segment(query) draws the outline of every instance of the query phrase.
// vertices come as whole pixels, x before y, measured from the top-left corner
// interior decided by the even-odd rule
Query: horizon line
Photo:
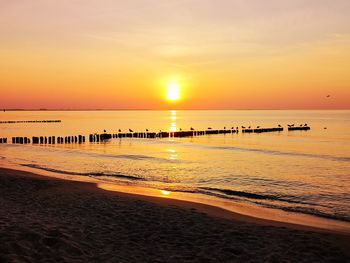
[[[112,109],[98,109],[100,108],[92,109],[63,109],[55,108],[51,109],[41,108],[37,109],[37,108],[30,109],[20,108],[8,108],[10,109],[0,107],[0,112],[13,111],[170,111],[174,110],[181,111],[208,111],[212,110],[216,111],[220,110],[221,111],[244,110],[252,110],[250,111],[257,110],[301,110],[299,111],[306,110],[350,110],[350,108],[312,108],[314,109],[306,108],[308,109],[302,108],[256,108],[258,109],[250,108],[243,108],[221,109],[217,108],[211,109],[205,109],[201,108],[195,109],[185,109],[187,108],[181,109],[160,109],[144,108],[136,109],[138,108],[132,109],[126,109],[122,108],[118,109],[110,108]]]

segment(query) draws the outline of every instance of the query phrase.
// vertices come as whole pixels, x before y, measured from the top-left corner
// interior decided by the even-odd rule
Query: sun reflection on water
[[[160,190],[161,196],[162,197],[169,197],[171,193],[170,191],[162,190]]]
[[[176,125],[177,117],[177,111],[175,110],[171,110],[170,113],[171,114],[170,117],[170,130],[171,132],[175,132],[177,129],[177,123]]]
[[[178,155],[175,149],[170,149],[166,150],[170,153],[169,159],[172,160],[177,160],[178,159]]]

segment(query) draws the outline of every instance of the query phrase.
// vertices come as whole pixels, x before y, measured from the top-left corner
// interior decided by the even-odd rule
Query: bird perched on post
[[[133,130],[131,129],[129,129],[129,132],[133,132]]]
[[[118,132],[121,132],[121,129],[119,129]]]
[[[192,131],[194,131],[194,128],[192,127],[189,129]]]

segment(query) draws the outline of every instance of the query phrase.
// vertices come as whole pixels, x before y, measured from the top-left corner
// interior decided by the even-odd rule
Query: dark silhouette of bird
[[[251,129],[251,126],[249,126],[248,129]]]
[[[326,98],[329,98],[330,96],[331,95],[327,95]]]
[[[300,124],[300,127],[303,127],[303,124]]]
[[[241,126],[242,130],[243,129],[247,128],[245,126]]]
[[[305,127],[307,127],[309,125],[305,123],[304,126]]]
[[[182,128],[178,129],[181,131],[182,131]]]
[[[226,130],[226,126],[224,126],[224,130]]]
[[[282,127],[279,123],[278,126],[280,129]]]
[[[213,128],[209,127],[206,129],[210,130]]]
[[[257,129],[261,128],[259,127],[261,126],[257,126]]]
[[[119,129],[118,132],[121,132],[121,129]]]
[[[235,129],[233,128],[235,127],[231,127],[231,130]]]
[[[327,127],[324,127],[324,129],[327,129]]]
[[[189,129],[192,131],[194,131],[194,128],[192,127]]]
[[[104,128],[104,133],[106,133],[106,130]]]
[[[150,130],[146,129],[146,133],[147,132]]]
[[[129,132],[133,132],[133,130],[131,129],[129,129]]]
[[[240,127],[236,127],[237,131],[239,128]]]

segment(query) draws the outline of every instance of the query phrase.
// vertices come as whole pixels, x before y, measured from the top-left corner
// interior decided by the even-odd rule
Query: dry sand
[[[269,221],[251,219],[203,205],[152,197],[144,197],[106,191],[98,188],[93,183],[75,182],[41,176],[26,172],[0,168],[0,262],[349,262],[350,235],[319,231],[315,229],[284,224],[275,224]]]

